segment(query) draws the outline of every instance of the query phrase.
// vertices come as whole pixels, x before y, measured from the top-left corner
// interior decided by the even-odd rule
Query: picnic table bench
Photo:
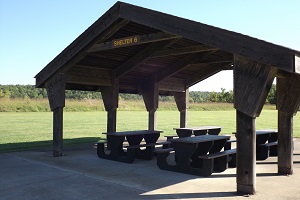
[[[256,159],[259,160],[264,160],[266,159],[270,156],[276,156],[278,155],[277,151],[278,139],[278,134],[276,130],[259,130],[257,131],[256,132]]]
[[[230,137],[231,136],[204,135],[199,136],[178,138],[170,140],[173,148],[164,149],[156,150],[157,156],[157,164],[160,169],[202,176],[210,176],[214,172],[221,172],[225,170],[229,167],[236,167],[236,149],[233,149],[221,151],[224,147]],[[168,155],[174,151],[175,153],[175,165],[170,165],[167,161]]]
[[[270,156],[277,156],[278,154],[277,150],[278,140],[278,134],[277,130],[269,129],[265,129],[267,130],[257,130],[256,133],[256,159],[259,160],[265,160]]]
[[[107,142],[98,142],[97,145],[97,154],[99,158],[101,158],[118,161],[128,163],[132,163],[134,160],[136,158],[148,160],[152,159],[156,144],[157,145],[165,145],[162,143],[156,143],[162,131],[154,130],[140,130],[136,131],[112,132],[102,133],[107,135]],[[105,153],[105,144],[109,145],[109,153]],[[129,145],[123,145],[125,137]],[[142,140],[144,140],[144,144],[141,144]],[[145,149],[140,149],[143,148]]]

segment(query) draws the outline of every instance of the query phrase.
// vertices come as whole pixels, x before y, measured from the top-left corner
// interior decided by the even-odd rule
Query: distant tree
[[[276,104],[277,100],[276,95],[276,86],[277,85],[273,84],[268,94],[266,101],[266,103],[272,104]]]

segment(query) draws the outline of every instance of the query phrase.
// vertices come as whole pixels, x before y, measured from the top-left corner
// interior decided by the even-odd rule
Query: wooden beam
[[[87,55],[90,53],[86,51],[96,42],[100,42],[105,40],[114,34],[118,30],[127,24],[128,22],[127,20],[119,19],[118,16],[118,8],[115,7],[110,10],[110,13],[105,14],[98,20],[87,30],[83,33],[66,48],[35,76],[36,80],[36,87],[42,87],[45,81],[57,71],[61,69],[61,72],[67,72],[70,68]]]
[[[185,81],[186,80],[182,79],[169,77],[159,82],[159,90],[162,91],[179,92],[184,92],[186,90]]]
[[[258,117],[266,100],[266,98],[271,87],[277,71],[277,69],[273,67],[259,63],[242,56],[235,55],[234,60],[234,92],[235,96],[234,107],[238,110],[252,117]]]
[[[119,83],[116,79],[112,86],[108,87],[102,87],[101,90],[102,98],[104,103],[105,109],[107,112],[107,132],[116,132],[116,127],[117,113],[119,94]]]
[[[300,76],[296,74],[285,74],[285,77],[277,77],[277,82],[276,86],[277,96],[278,121],[278,174],[293,174],[293,117],[297,112],[299,108],[300,104]]]
[[[141,88],[141,93],[143,97],[145,104],[147,110],[149,114],[148,123],[148,129],[151,130],[155,130],[157,126],[156,119],[156,111],[158,107],[158,100],[159,94],[158,85],[153,78],[144,83]]]
[[[195,54],[190,54],[179,60],[176,63],[172,64],[163,70],[154,75],[155,77],[156,82],[159,82],[171,76],[187,67],[188,67],[189,64],[201,59],[205,57],[211,53],[205,53],[204,55],[199,53],[193,53]]]
[[[119,78],[127,73],[131,70],[135,68],[145,60],[147,59],[158,51],[163,49],[169,46],[175,42],[176,40],[177,39],[173,39],[171,40],[167,40],[153,43],[141,51],[114,70],[115,78]]]
[[[74,67],[65,74],[67,83],[71,83],[87,85],[91,85],[108,86],[112,86],[112,71],[110,70],[105,70],[94,68],[78,67]]]
[[[256,190],[256,167],[255,169],[256,161],[256,134],[255,119],[237,110],[236,115],[236,121],[237,125],[236,129],[237,147],[237,153],[236,157],[237,161],[237,173],[236,177],[237,187],[237,192],[240,194],[255,194]]]
[[[151,57],[160,57],[169,56],[185,54],[196,53],[210,51],[214,51],[219,50],[216,48],[203,45],[198,45],[196,46],[183,47],[181,48],[171,49],[159,51],[154,55]]]
[[[190,64],[191,67],[202,67],[203,65],[218,64],[225,64],[223,65],[230,67],[227,69],[233,69],[233,65],[231,68],[228,64],[233,63],[233,58],[211,58],[211,59],[203,61],[198,62],[193,64]]]
[[[278,144],[277,148],[278,154],[278,173],[281,174],[289,174],[289,175],[293,174],[293,122],[293,115],[283,112],[282,113],[279,109],[278,114]]]
[[[51,110],[53,113],[53,155],[54,157],[58,157],[63,155],[63,107],[65,107],[65,90],[66,86],[65,77],[63,74],[56,74],[50,79],[46,82],[46,88],[49,102]]]
[[[63,156],[63,107],[58,107],[53,110],[53,157],[58,157]]]
[[[46,82],[46,89],[51,111],[53,111],[57,108],[61,107],[65,107],[65,93],[66,83],[65,76],[62,74],[56,74],[50,79]]]
[[[237,33],[197,22],[150,10],[143,8],[123,3],[121,7],[120,17],[136,23],[155,28],[172,34],[181,36],[188,39],[229,52],[247,57],[252,60],[268,65],[275,66],[286,71],[295,72],[295,68],[294,57],[297,51],[280,46]]]
[[[294,74],[288,74],[283,78],[276,78],[279,83],[278,85],[277,83],[277,109],[281,111],[289,114],[294,115],[296,114],[300,105],[300,75]]]
[[[189,90],[187,89],[186,91],[182,92],[176,92],[174,95],[175,101],[178,109],[180,113],[180,128],[185,128],[187,125],[187,115],[189,99]]]
[[[159,32],[155,33],[139,36],[139,42],[132,45],[138,45],[150,43],[162,41],[167,40],[180,38],[180,36],[178,36],[162,32]],[[106,50],[114,48],[119,48],[126,47],[121,45],[114,47],[113,46],[113,41],[111,41],[107,42],[98,44],[94,44],[87,52],[97,52]]]

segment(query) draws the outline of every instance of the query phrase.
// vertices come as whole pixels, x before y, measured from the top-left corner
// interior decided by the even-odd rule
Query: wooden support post
[[[278,174],[293,174],[293,117],[297,112],[300,105],[300,76],[295,74],[288,74],[284,77],[277,78],[277,98],[278,120]]]
[[[256,162],[256,138],[255,119],[237,110],[236,122],[237,124],[236,134],[237,140],[237,158],[236,156],[237,162],[237,192],[241,194],[255,194],[256,186],[256,170],[255,166]]]
[[[117,112],[118,104],[119,90],[119,86],[118,81],[114,81],[116,82],[111,86],[103,87],[101,89],[102,98],[104,103],[105,109],[107,112],[107,132],[116,132],[116,128]]]
[[[148,129],[151,130],[155,130],[157,126],[156,117],[156,111],[158,107],[158,99],[159,95],[158,82],[157,84],[153,78],[142,85],[141,90],[142,95],[145,103],[146,108],[149,114],[148,125]]]
[[[189,91],[188,89],[184,92],[176,92],[174,95],[175,101],[178,109],[180,113],[180,128],[185,128],[187,125],[187,119],[189,96]]]
[[[234,91],[235,95],[234,106],[237,111],[237,184],[237,192],[240,194],[255,194],[256,190],[256,176],[255,172],[256,156],[256,135],[255,118],[259,116],[265,102],[268,93],[271,87],[277,71],[277,69],[257,62],[241,56],[235,55],[234,58]]]
[[[58,107],[53,110],[53,155],[54,157],[58,157],[63,155],[63,107]]]
[[[283,112],[279,111],[278,112],[278,173],[281,174],[293,174],[293,116]]]
[[[65,86],[66,88],[65,76],[61,74],[56,74],[46,82],[46,88],[49,102],[51,110],[53,113],[53,155],[54,157],[58,157],[63,155],[63,108],[65,105]]]

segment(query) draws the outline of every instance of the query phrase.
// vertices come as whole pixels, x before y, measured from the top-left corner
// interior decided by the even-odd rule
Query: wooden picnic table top
[[[278,131],[274,129],[266,129],[264,130],[258,130],[256,131],[256,135],[261,135],[266,134],[275,133]]]
[[[265,129],[263,130],[258,130],[256,131],[256,135],[260,135],[272,133],[277,133],[278,131],[274,129]],[[236,132],[233,132],[231,133],[236,135]]]
[[[201,126],[199,127],[193,127],[179,128],[175,128],[172,130],[188,130],[192,131],[199,130],[206,130],[217,129],[221,129],[221,127],[217,126]]]
[[[137,130],[133,131],[129,131],[113,132],[106,132],[102,134],[106,134],[112,136],[122,136],[137,135],[152,134],[162,133],[164,131],[158,130]]]
[[[217,140],[229,139],[230,137],[231,136],[226,136],[210,135],[202,135],[198,136],[190,137],[178,138],[170,140],[173,144],[173,142],[184,143],[198,143]]]

